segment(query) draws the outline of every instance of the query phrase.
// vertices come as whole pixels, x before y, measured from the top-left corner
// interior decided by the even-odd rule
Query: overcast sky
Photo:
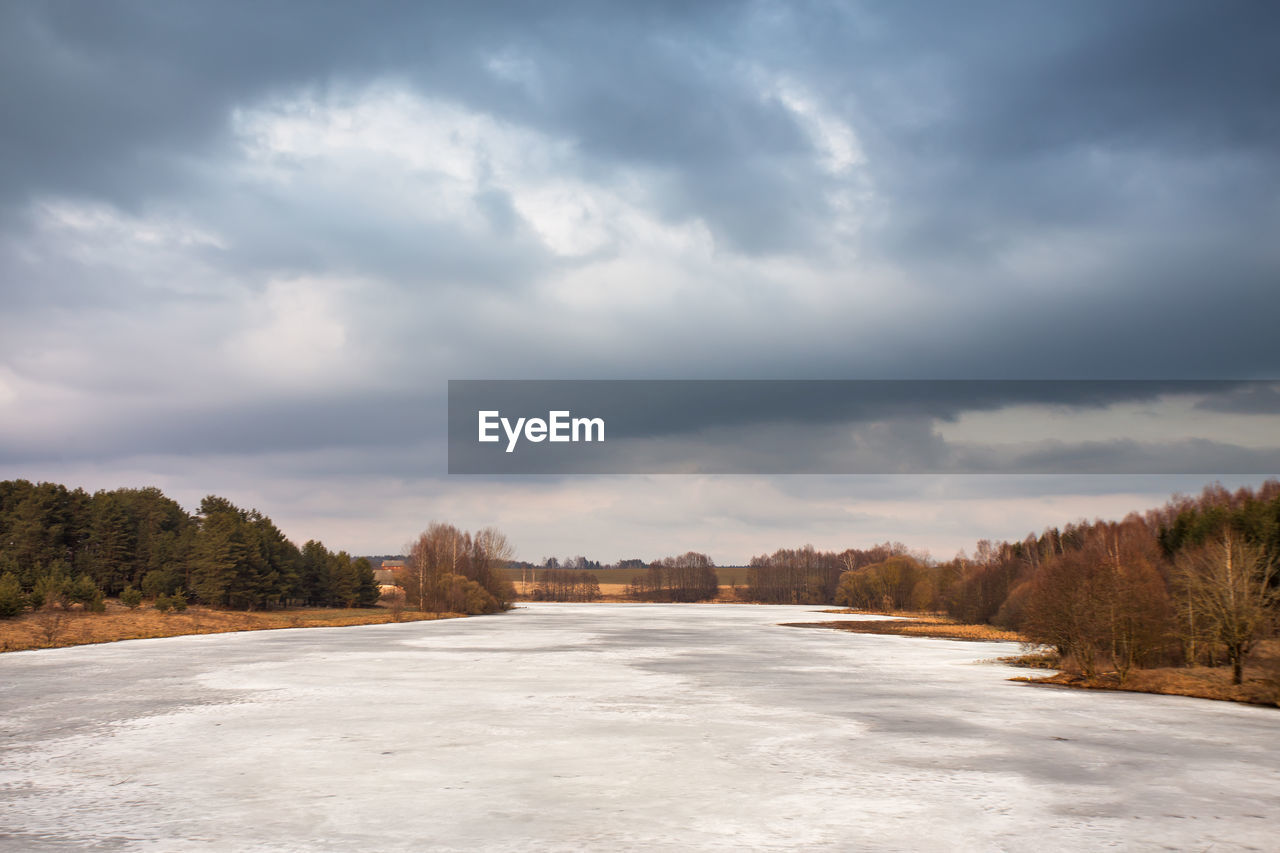
[[[505,529],[523,559],[580,553],[603,560],[705,549],[722,564],[803,542],[836,549],[898,538],[944,557],[982,537],[1009,538],[1083,516],[1119,516],[1211,481],[1210,476],[449,478],[444,441],[446,380],[479,378],[1272,379],[1280,377],[1280,109],[1280,11],[1268,3],[542,3],[4,2],[0,16],[0,475],[99,488],[157,485],[191,508],[210,491],[271,515],[290,536],[360,553],[396,552],[432,519]],[[1258,483],[1274,470],[1223,478],[1224,484]]]

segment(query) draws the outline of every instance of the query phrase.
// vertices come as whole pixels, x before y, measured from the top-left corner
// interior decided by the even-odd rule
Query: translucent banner
[[[720,474],[1053,473],[1271,475],[1280,472],[1280,382],[1252,380],[951,380],[923,381],[812,380],[452,380],[448,389],[448,458],[450,474]]]

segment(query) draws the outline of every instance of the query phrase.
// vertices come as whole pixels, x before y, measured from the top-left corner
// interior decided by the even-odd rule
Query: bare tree
[[[469,537],[452,525],[434,521],[410,546],[406,566],[404,584],[407,596],[421,612],[433,611],[439,614],[443,609],[444,575],[456,573],[459,561],[470,546]]]
[[[449,524],[434,522],[410,545],[403,584],[409,600],[424,612],[491,612],[507,608],[516,591],[504,572],[513,552],[513,548],[504,534],[493,528],[485,528],[472,535]]]
[[[1270,584],[1276,568],[1267,559],[1262,549],[1247,542],[1236,531],[1226,530],[1220,539],[1180,555],[1177,562],[1178,576],[1183,593],[1217,640],[1223,644],[1233,668],[1233,683],[1241,684],[1243,663],[1269,616],[1269,607],[1277,602],[1277,592]]]

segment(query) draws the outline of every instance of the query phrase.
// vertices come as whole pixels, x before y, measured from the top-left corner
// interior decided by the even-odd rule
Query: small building
[[[383,560],[379,568],[374,570],[374,575],[376,582],[380,585],[396,585],[403,575],[405,568],[405,560]]]

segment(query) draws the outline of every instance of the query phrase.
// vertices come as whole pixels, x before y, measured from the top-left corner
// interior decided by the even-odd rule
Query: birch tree
[[[1212,635],[1224,646],[1233,670],[1233,683],[1240,684],[1243,679],[1243,662],[1257,639],[1270,615],[1269,609],[1277,602],[1277,591],[1271,584],[1276,568],[1260,548],[1248,542],[1237,532],[1227,529],[1218,540],[1179,555],[1177,562],[1178,577],[1183,593]]]

